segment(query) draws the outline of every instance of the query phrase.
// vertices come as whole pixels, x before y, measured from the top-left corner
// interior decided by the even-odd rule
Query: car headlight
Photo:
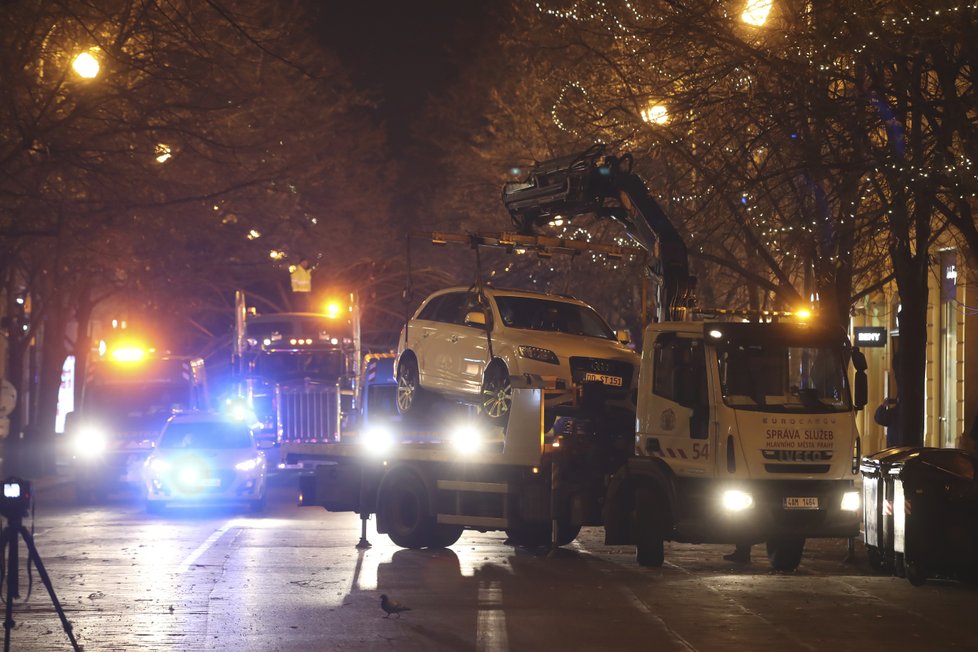
[[[77,457],[86,458],[93,458],[102,454],[107,447],[108,441],[108,437],[105,431],[100,427],[93,425],[87,425],[80,428],[76,433],[74,437],[73,444],[74,451]]]
[[[841,502],[841,510],[846,511],[857,511],[860,507],[861,500],[859,492],[854,491],[844,492]]]
[[[253,471],[259,466],[260,462],[259,458],[251,458],[235,464],[235,469],[242,472],[248,472]]]
[[[390,428],[378,425],[374,425],[365,429],[361,438],[361,444],[367,453],[374,456],[382,456],[389,452],[393,447],[395,443],[394,435]]]
[[[520,356],[534,360],[556,365],[560,363],[554,351],[538,347],[525,345],[518,346]]]
[[[753,496],[749,493],[741,490],[731,489],[723,492],[721,499],[721,503],[724,509],[728,511],[735,512],[743,511],[752,507],[754,503]]]

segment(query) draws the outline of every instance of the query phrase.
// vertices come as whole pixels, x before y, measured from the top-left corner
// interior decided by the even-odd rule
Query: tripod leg
[[[6,579],[7,583],[4,628],[4,652],[9,652],[11,631],[15,624],[13,617],[13,603],[15,598],[19,597],[17,587],[18,576],[17,545],[17,529],[9,526],[0,531],[0,550],[6,551],[8,564]]]
[[[38,571],[43,583],[47,590],[57,613],[61,621],[64,630],[70,640],[72,647],[75,652],[80,652],[81,649],[75,639],[72,628],[54,591],[52,584],[30,534],[26,528],[21,525],[20,534],[26,543],[30,557]],[[16,531],[12,536],[15,546],[16,544]],[[10,606],[9,600],[7,607],[9,612]]]

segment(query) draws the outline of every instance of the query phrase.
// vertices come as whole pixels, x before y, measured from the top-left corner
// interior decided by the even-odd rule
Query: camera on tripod
[[[3,481],[3,490],[0,496],[0,515],[10,520],[20,519],[28,515],[31,504],[31,486],[29,481],[14,477],[11,477]]]

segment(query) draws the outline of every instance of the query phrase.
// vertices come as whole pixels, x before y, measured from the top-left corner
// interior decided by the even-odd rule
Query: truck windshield
[[[851,409],[845,365],[841,347],[822,346],[810,347],[792,345],[775,341],[764,343],[747,343],[732,341],[717,347],[721,392],[725,403],[733,408],[762,411],[798,413],[817,412],[843,412]]]
[[[93,384],[86,388],[85,406],[87,410],[92,410],[121,417],[135,418],[152,416],[189,408],[190,392],[188,386],[169,383],[157,383],[150,382],[137,384],[129,383],[115,383]]]
[[[503,324],[508,327],[540,331],[557,332],[607,339],[616,339],[615,333],[595,311],[589,307],[567,302],[525,297],[496,295],[495,300]]]
[[[265,352],[257,357],[255,372],[270,380],[283,380],[303,378],[334,380],[345,373],[345,354],[341,351],[305,351],[301,352]]]

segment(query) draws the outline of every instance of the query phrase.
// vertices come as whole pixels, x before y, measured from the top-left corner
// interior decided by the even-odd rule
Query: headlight
[[[520,345],[518,349],[520,356],[534,360],[551,364],[558,365],[559,361],[556,355],[553,351],[547,349],[525,345]]]
[[[364,432],[361,438],[361,444],[368,454],[375,456],[383,456],[393,448],[395,441],[393,433],[388,427],[375,425],[367,428]]]
[[[92,458],[101,455],[107,447],[108,438],[104,430],[96,426],[88,425],[80,428],[75,435],[73,445],[76,456],[86,458]]]
[[[754,503],[753,498],[751,494],[741,490],[732,489],[724,491],[721,501],[723,508],[728,511],[737,512],[743,511],[752,507]]]
[[[471,424],[460,424],[451,431],[450,440],[452,447],[459,453],[465,455],[470,455],[480,451],[484,443],[482,434],[479,428]]]
[[[253,471],[259,466],[260,460],[257,458],[250,458],[235,465],[235,469],[242,472],[248,472]]]
[[[860,493],[855,491],[844,492],[841,502],[841,510],[846,511],[857,511],[860,507]]]

